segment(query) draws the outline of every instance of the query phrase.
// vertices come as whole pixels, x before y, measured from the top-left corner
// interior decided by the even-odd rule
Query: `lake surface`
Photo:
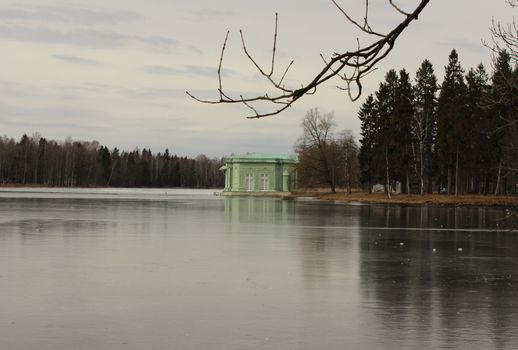
[[[112,190],[0,189],[0,349],[329,349],[518,349],[518,221],[512,211],[501,208],[435,207],[336,204],[313,201],[284,201],[276,199],[214,196],[212,191],[180,190]]]

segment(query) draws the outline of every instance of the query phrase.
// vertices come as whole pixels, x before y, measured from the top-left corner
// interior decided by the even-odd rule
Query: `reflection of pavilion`
[[[278,223],[283,222],[288,219],[290,213],[293,214],[294,202],[274,198],[262,197],[239,197],[229,197],[225,198],[225,214],[226,220],[235,223],[244,221],[249,222],[259,222]]]

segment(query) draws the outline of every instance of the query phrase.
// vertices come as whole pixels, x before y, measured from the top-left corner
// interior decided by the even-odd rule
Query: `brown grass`
[[[353,192],[351,195],[343,192],[334,193],[320,191],[308,191],[296,193],[296,197],[300,197],[309,196],[324,200],[352,202],[385,203],[400,204],[426,204],[449,205],[478,205],[501,206],[518,206],[518,196],[505,196],[483,195],[461,195],[457,196],[438,194],[415,195],[399,194],[392,194],[390,199],[386,194],[371,194],[364,192]]]

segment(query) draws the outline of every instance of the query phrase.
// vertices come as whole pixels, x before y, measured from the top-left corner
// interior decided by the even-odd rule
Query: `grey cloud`
[[[139,37],[133,37],[138,40],[147,42],[147,43],[156,45],[157,46],[174,46],[178,45],[178,44],[177,40],[170,38],[154,36],[150,37],[143,38]]]
[[[185,97],[185,91],[181,89],[175,88],[155,88],[149,87],[151,88],[127,89],[121,89],[120,92],[123,95],[128,97],[132,99],[137,98],[176,98]]]
[[[181,70],[175,68],[164,66],[146,66],[141,68],[142,71],[149,73],[163,75],[174,75],[181,74]]]
[[[0,8],[0,20],[32,21],[38,21],[64,23],[88,25],[99,24],[113,24],[130,21],[134,21],[142,18],[138,13],[127,11],[105,11],[91,10],[82,8],[47,6],[32,6],[30,7]]]
[[[459,40],[443,41],[438,41],[434,44],[452,49],[456,49],[458,51],[469,51],[479,53],[484,53],[488,50],[482,45],[481,41],[471,40],[473,41]],[[462,62],[462,53],[460,58]]]
[[[78,85],[48,86],[44,87],[11,81],[0,80],[0,102],[2,101],[2,97],[28,98],[47,99],[49,100],[53,97],[58,96],[66,96],[67,100],[75,97],[82,98],[87,93],[105,96],[108,92],[113,93],[119,90],[119,88],[111,86],[105,86],[98,84],[91,84],[87,83]]]
[[[100,65],[100,63],[94,60],[87,59],[79,57],[66,55],[53,55],[52,57],[58,60],[64,61],[70,63],[85,65]]]
[[[181,88],[164,88],[146,87],[141,88],[123,88],[119,89],[118,93],[128,98],[133,99],[160,99],[164,98],[168,100],[179,99],[192,99],[186,94],[186,90]],[[203,99],[209,99],[214,98],[217,94],[217,89],[190,89],[189,93],[194,94],[193,95]]]
[[[60,31],[41,27],[36,28],[17,26],[0,25],[0,37],[18,41],[51,43],[72,44],[95,47],[121,47],[125,39],[123,35],[112,32],[87,30]]]
[[[0,100],[0,110],[3,114],[15,116],[20,117],[33,117],[50,118],[54,121],[62,121],[59,116],[62,116],[69,119],[75,116],[79,119],[90,116],[94,113],[91,111],[86,111],[83,109],[78,109],[65,106],[58,106],[39,108],[23,106],[13,104],[3,103]],[[95,112],[96,115],[99,112]]]
[[[173,75],[194,76],[217,77],[217,68],[213,67],[190,65],[184,65],[179,68],[174,67],[164,66],[156,65],[158,66],[146,66],[141,68],[141,70],[151,74],[166,75]],[[221,74],[228,76],[234,76],[238,73],[236,71],[229,69],[223,69]]]
[[[7,94],[11,94],[14,92],[18,92],[18,90],[20,90],[21,85],[17,82],[4,80],[0,80],[0,93],[3,95]]]
[[[11,131],[9,136],[13,136],[20,133],[44,132],[51,129],[55,131],[71,130],[66,134],[71,135],[80,127],[82,131],[86,128],[101,131],[104,129],[100,123],[95,123],[94,118],[100,121],[107,119],[93,111],[86,111],[60,106],[40,108],[36,108],[13,104],[0,102],[0,116],[3,127],[7,130],[20,130],[15,133]],[[89,121],[87,125],[81,125],[85,120]]]
[[[43,27],[31,27],[0,24],[0,37],[12,40],[30,42],[66,44],[100,48],[118,48],[128,46],[142,46],[148,49],[153,48],[159,50],[176,50],[183,47],[174,39],[166,37],[150,36],[152,37],[126,35],[111,31],[105,31],[85,29],[78,29],[66,31],[60,30],[56,30]],[[191,48],[189,49],[195,51],[195,49]]]
[[[189,13],[191,17],[204,20],[211,19],[218,19],[237,16],[238,14],[237,12],[229,11],[224,11],[212,9],[199,9],[201,10],[192,11]]]

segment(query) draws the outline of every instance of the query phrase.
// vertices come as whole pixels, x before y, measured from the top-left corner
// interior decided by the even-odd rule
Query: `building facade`
[[[224,192],[227,194],[239,193],[250,194],[254,193],[260,194],[288,193],[297,190],[297,171],[298,159],[296,156],[253,153],[247,153],[247,154],[231,156],[227,158],[224,166],[220,168],[225,174],[225,187]]]

